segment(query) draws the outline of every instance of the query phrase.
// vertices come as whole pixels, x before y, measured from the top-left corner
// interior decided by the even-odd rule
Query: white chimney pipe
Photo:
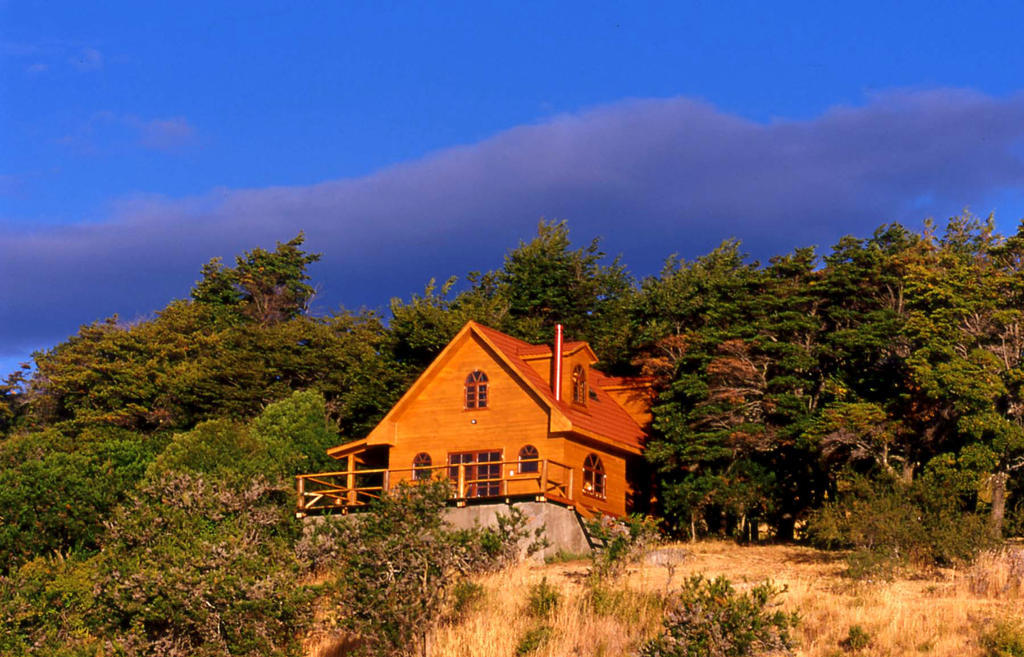
[[[560,324],[556,324],[554,350],[553,356],[554,360],[552,383],[552,388],[556,402],[561,400],[562,365],[563,343],[563,326]]]

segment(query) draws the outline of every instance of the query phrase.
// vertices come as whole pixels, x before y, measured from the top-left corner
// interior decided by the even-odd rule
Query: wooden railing
[[[521,498],[548,499],[565,503],[573,503],[574,472],[571,467],[550,459],[535,459],[440,465],[426,467],[387,469],[361,469],[301,475],[297,476],[297,511],[301,515],[309,511],[335,509],[343,512],[365,506],[401,482],[444,480],[449,482],[452,491],[451,499],[460,505],[472,499]],[[494,467],[498,467],[498,476],[488,476]],[[523,468],[536,471],[523,473]]]

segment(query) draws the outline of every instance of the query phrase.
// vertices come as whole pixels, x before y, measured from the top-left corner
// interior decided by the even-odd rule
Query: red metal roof
[[[530,381],[543,396],[546,403],[562,412],[572,422],[573,428],[619,443],[633,451],[642,449],[646,436],[644,431],[623,407],[604,391],[604,387],[622,385],[626,380],[607,376],[592,367],[588,368],[589,388],[597,397],[588,399],[585,406],[564,400],[556,401],[549,383],[525,361],[524,357],[551,354],[553,350],[550,345],[533,345],[475,322],[470,322],[472,329],[478,332],[501,352],[523,378]],[[582,346],[590,347],[584,342],[571,342],[563,344],[563,355],[572,353]]]

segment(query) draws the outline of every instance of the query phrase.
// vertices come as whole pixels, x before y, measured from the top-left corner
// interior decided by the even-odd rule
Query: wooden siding
[[[560,458],[561,454],[548,445],[548,411],[519,381],[518,377],[491,354],[481,341],[471,334],[422,388],[416,398],[396,420],[395,444],[390,453],[390,468],[411,467],[413,458],[420,452],[427,452],[436,466],[446,464],[450,453],[491,450],[501,451],[503,460],[514,460],[524,445],[531,444],[537,448],[540,458]],[[466,409],[463,401],[466,375],[476,370],[484,372],[488,378],[488,406],[484,409]]]
[[[624,457],[607,452],[593,446],[582,444],[573,440],[563,440],[563,454],[561,461],[575,470],[573,498],[581,504],[601,512],[617,516],[627,515],[626,500],[627,495],[626,462]],[[583,462],[590,453],[596,454],[601,458],[606,474],[606,494],[603,499],[584,492],[583,485]]]
[[[635,403],[627,412],[618,402],[627,395],[608,396],[604,391],[612,381],[591,367],[597,360],[587,343],[574,343],[566,349],[563,362],[562,401],[557,403],[550,394],[551,348],[527,344],[471,322],[464,328],[364,441],[366,448],[387,450],[387,462],[378,473],[382,481],[373,485],[385,490],[403,480],[414,478],[413,459],[423,452],[430,456],[432,475],[461,483],[474,477],[468,470],[447,470],[450,454],[488,452],[500,462],[500,491],[507,496],[536,495],[541,488],[537,474],[517,472],[516,463],[520,449],[529,444],[537,449],[537,458],[561,470],[551,476],[567,485],[561,490],[572,489],[567,501],[585,513],[627,514],[631,491],[626,472],[626,454],[637,454],[642,447],[642,429],[632,420],[645,410]],[[335,453],[345,454],[344,471],[331,474],[329,480],[308,476],[310,485],[320,486],[322,495],[348,498],[359,485],[353,472],[358,458],[339,446]],[[590,453],[599,456],[605,468],[605,496],[599,497],[584,489],[583,462]],[[487,408],[466,409],[465,399],[466,376],[477,370],[487,374]],[[577,364],[586,372],[588,394],[581,403],[573,403],[572,373]],[[485,483],[488,497],[494,497],[494,486]],[[547,491],[541,494],[555,500],[562,495]],[[496,471],[491,467],[486,476],[490,482]],[[596,390],[596,400],[588,392]]]

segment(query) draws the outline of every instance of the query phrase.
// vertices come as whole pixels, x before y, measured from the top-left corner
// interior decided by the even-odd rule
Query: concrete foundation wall
[[[538,527],[543,526],[545,530],[543,535],[549,544],[546,548],[537,553],[533,557],[541,560],[558,552],[579,553],[590,552],[590,546],[575,510],[557,504],[527,501],[527,502],[476,504],[459,507],[448,507],[445,512],[445,519],[456,528],[465,529],[476,527],[492,527],[497,525],[497,513],[508,514],[511,506],[521,511],[527,519],[526,528],[530,536],[524,542],[523,548],[533,540],[533,532]]]

